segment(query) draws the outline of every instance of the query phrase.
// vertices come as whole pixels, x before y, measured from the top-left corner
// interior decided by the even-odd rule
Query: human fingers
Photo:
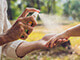
[[[47,47],[51,47],[50,46],[52,42],[53,37],[51,37],[48,41],[46,45]]]
[[[68,39],[64,38],[63,41],[63,43],[68,41]]]
[[[21,39],[25,39],[24,40],[28,37],[28,34],[26,34],[25,30],[23,34],[21,37]]]
[[[27,11],[32,12],[39,12],[41,11],[35,8],[26,8]]]
[[[28,25],[29,24],[33,27],[37,25],[37,23],[35,19],[34,20],[33,16],[28,16],[30,17],[24,18],[24,23],[26,23]],[[30,23],[31,22],[33,23]]]
[[[63,39],[58,39],[56,43],[57,46],[61,45],[63,43]]]
[[[31,12],[40,12],[40,10],[33,8],[26,8],[23,13],[22,13],[20,17],[25,17]]]
[[[52,48],[55,41],[57,41],[57,39],[56,38],[52,38],[51,41],[50,48]]]
[[[33,16],[28,16],[30,17],[22,17],[17,19],[18,23],[19,21],[26,25],[31,25],[33,27],[37,25],[37,23],[35,19],[34,20]],[[31,22],[31,23],[30,24],[30,22]]]
[[[28,34],[28,35],[33,31],[33,27],[26,25],[24,26],[26,34]]]

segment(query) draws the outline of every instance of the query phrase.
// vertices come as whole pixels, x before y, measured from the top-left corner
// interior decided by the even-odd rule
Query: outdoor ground
[[[38,50],[38,51],[34,51],[34,52],[28,54],[23,59],[16,59],[16,60],[80,60],[80,56],[79,55],[80,54],[80,48],[79,45],[80,45],[80,37],[72,37],[69,39],[71,43],[71,46],[75,52],[72,53],[71,55],[68,50],[65,49],[61,47],[60,48],[54,48],[50,50]],[[31,33],[31,35],[28,37],[28,39],[25,40],[31,42],[32,41],[40,40],[45,34],[48,34],[49,32],[47,32],[47,29],[43,25],[37,26],[34,28],[34,31]],[[79,24],[79,22],[72,23],[67,25],[62,25],[63,28],[64,28],[65,31],[68,28],[76,25]],[[13,59],[6,59],[6,60],[13,60]],[[39,24],[41,24],[40,22]],[[76,53],[75,53],[76,52]]]

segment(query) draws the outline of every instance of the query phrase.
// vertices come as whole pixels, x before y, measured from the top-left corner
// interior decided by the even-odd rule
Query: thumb
[[[58,38],[53,37],[51,40],[50,48],[51,47],[52,48],[53,47],[55,42],[57,39]]]
[[[49,47],[51,45],[52,41],[54,38],[55,37],[51,37],[48,41],[47,40],[46,47]],[[54,42],[53,41],[53,43],[54,43]]]

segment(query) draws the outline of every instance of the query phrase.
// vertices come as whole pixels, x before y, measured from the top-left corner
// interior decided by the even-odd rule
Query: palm
[[[45,50],[46,48],[46,46],[45,46],[48,41],[51,37],[55,36],[55,34],[51,34],[49,35],[45,35],[40,41],[39,39],[40,46],[44,48]]]
[[[48,34],[50,35],[45,35],[40,41],[41,46],[45,47],[49,47],[50,46],[46,43],[48,43],[50,39],[51,38],[55,36],[57,34]],[[57,41],[53,40],[55,45],[53,45],[53,47],[57,46],[65,41],[61,40],[62,41],[59,40]],[[49,44],[50,44],[51,43],[49,43]]]

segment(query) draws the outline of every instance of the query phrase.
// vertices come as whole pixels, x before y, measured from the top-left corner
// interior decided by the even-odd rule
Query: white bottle
[[[36,21],[37,22],[37,20],[36,20],[38,15],[40,14],[38,12],[34,12],[32,15]]]

